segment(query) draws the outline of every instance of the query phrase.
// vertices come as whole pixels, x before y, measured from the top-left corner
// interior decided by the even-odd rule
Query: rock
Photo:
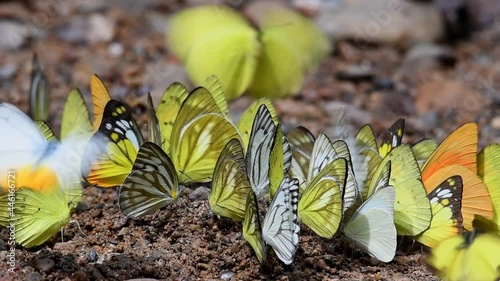
[[[85,17],[81,16],[72,16],[70,20],[64,24],[61,28],[59,28],[56,32],[58,38],[64,41],[76,43],[80,43],[85,42],[87,32],[89,28],[88,22]]]
[[[331,101],[333,102],[328,102],[323,105],[323,107],[326,112],[329,112],[332,119],[335,120],[339,118],[342,111],[344,112],[344,116],[346,124],[354,124],[360,127],[365,124],[370,123],[371,125],[373,118],[370,112],[361,110],[347,103],[339,102]]]
[[[231,280],[234,275],[234,272],[230,271],[224,271],[222,272],[221,273],[221,279],[227,281],[227,280]]]
[[[0,40],[0,49],[11,50],[16,50],[22,46],[30,35],[29,30],[24,24],[18,22],[7,20],[2,20],[0,23],[0,33],[2,36],[2,40]]]
[[[112,17],[107,17],[101,14],[92,14],[89,19],[89,30],[86,37],[88,42],[108,42],[112,40],[114,36],[115,32],[115,22],[110,18]]]
[[[374,74],[371,68],[367,66],[361,65],[351,65],[344,70],[340,71],[336,74],[337,79],[342,80],[346,80],[350,81],[357,82],[368,80],[370,80],[373,78]]]
[[[14,64],[6,64],[1,66],[0,67],[0,81],[5,80],[10,80],[15,74],[18,68],[18,66]]]
[[[317,20],[318,26],[334,39],[351,39],[364,42],[385,43],[407,46],[419,42],[433,42],[443,37],[444,33],[444,29],[441,16],[437,7],[430,3],[412,2],[397,0],[343,0],[340,5],[331,8],[325,7],[321,9]]]
[[[496,130],[500,130],[500,116],[498,116],[494,117],[491,121],[491,127]]]
[[[33,272],[31,273],[27,276],[25,280],[28,281],[38,281],[43,280],[42,275],[40,273],[36,272]]]
[[[92,249],[87,252],[87,260],[90,262],[96,262],[98,260],[99,256],[97,252],[93,249]]]
[[[40,259],[36,259],[34,262],[34,268],[42,272],[49,272],[54,268],[55,262],[51,259],[47,258],[44,258]]]
[[[421,75],[428,74],[428,70],[435,69],[442,67],[453,66],[457,60],[454,50],[449,47],[439,45],[431,43],[422,43],[414,46],[407,52],[400,69],[399,70],[399,74],[411,80],[415,79]]]
[[[208,198],[209,193],[209,189],[203,186],[201,186],[197,188],[192,192],[188,195],[188,197],[191,201],[195,201],[204,200]]]

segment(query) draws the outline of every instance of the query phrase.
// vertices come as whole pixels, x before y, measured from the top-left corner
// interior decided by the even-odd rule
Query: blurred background
[[[366,123],[372,123],[377,131],[387,127],[400,117],[407,118],[407,133],[410,139],[431,136],[441,140],[455,127],[469,121],[480,122],[480,146],[500,140],[500,2],[496,0],[445,0],[423,1],[383,0],[297,0],[293,1],[275,1],[292,7],[311,18],[331,40],[334,51],[307,75],[302,89],[296,96],[274,101],[287,127],[303,125],[315,133],[330,130],[338,121],[341,111],[345,112],[347,123],[357,128]],[[63,105],[70,88],[78,87],[90,104],[89,84],[91,75],[95,73],[101,77],[114,99],[127,101],[141,121],[145,121],[146,97],[150,91],[156,105],[166,87],[175,81],[190,84],[185,68],[167,48],[167,20],[183,8],[200,4],[223,4],[232,6],[244,13],[252,13],[253,1],[236,0],[220,1],[211,0],[183,1],[164,0],[124,1],[59,1],[27,1],[0,1],[0,100],[11,102],[26,111],[28,107],[32,55],[36,52],[49,81],[52,97],[51,122],[58,129]],[[232,102],[230,107],[236,115],[250,103],[250,98],[244,97]]]

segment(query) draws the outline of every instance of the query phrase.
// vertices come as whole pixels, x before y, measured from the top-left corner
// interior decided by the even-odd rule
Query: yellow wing
[[[301,186],[301,190],[303,190],[307,175],[311,156],[314,145],[315,138],[309,130],[304,127],[296,127],[288,132],[287,136],[292,148],[292,159],[290,171],[289,171],[292,178],[297,178]]]
[[[150,142],[145,142],[139,150],[131,172],[120,187],[119,198],[119,203],[120,209],[126,216],[135,218],[152,212],[175,202],[182,192],[182,188],[179,184],[176,172],[171,160],[159,146]]]
[[[342,218],[343,208],[342,192],[345,183],[347,171],[347,163],[345,159],[341,158],[335,160],[323,168],[323,169],[304,190],[299,202],[298,209],[298,214],[301,221],[312,229],[318,235],[325,238],[331,238],[336,232],[340,224]]]
[[[284,177],[288,172],[291,164],[292,154],[291,147],[287,139],[283,134],[280,123],[278,124],[276,130],[273,147],[270,154],[269,165],[269,175],[270,183],[269,181],[270,194],[271,198],[273,198],[281,183]]]
[[[93,117],[94,115],[93,125],[94,131],[98,129],[101,123],[105,109],[106,104],[111,100],[111,98],[108,91],[101,80],[95,73],[91,78],[90,88],[91,90],[93,106]]]
[[[182,105],[188,96],[189,92],[182,84],[178,83],[173,83],[166,89],[158,106],[156,113],[158,120],[161,134],[162,138],[162,147],[165,152],[170,152],[170,147],[172,131],[175,121],[178,115],[180,109]]]
[[[405,124],[404,119],[401,118],[396,121],[388,130],[381,135],[381,140],[379,149],[379,153],[381,157],[385,157],[391,150],[402,143],[402,139],[404,134],[404,126]]]
[[[49,83],[43,71],[36,55],[36,53],[33,57],[32,64],[33,70],[32,68],[31,79],[30,92],[29,96],[30,114],[33,120],[39,120],[47,122],[49,118],[50,112],[50,90]]]
[[[212,186],[212,190],[209,198],[209,202],[213,212],[218,215],[228,217],[237,221],[242,221],[245,216],[245,207],[248,194],[252,189],[244,168],[244,158],[243,147],[238,139],[232,139],[227,144],[222,151],[217,161],[214,171]]]
[[[462,224],[463,220],[461,212],[461,204],[463,188],[462,178],[459,176],[453,176],[442,182],[442,183],[429,193],[428,197],[431,204],[432,216],[431,222],[429,228],[422,233],[417,237],[417,241],[429,247],[434,248],[442,241],[448,238],[456,235],[462,232],[463,228]]]
[[[494,211],[494,215],[492,219],[496,226],[497,231],[498,231],[500,235],[500,144],[492,144],[483,149],[478,155],[478,175],[481,176],[483,181],[487,188],[493,204]]]
[[[266,261],[267,256],[266,251],[266,247],[262,235],[262,227],[261,225],[257,199],[253,191],[249,191],[246,202],[246,206],[245,217],[243,223],[243,228],[242,232],[245,239],[250,245],[253,249],[258,259],[261,263]]]
[[[436,142],[434,140],[430,139],[424,139],[414,144],[412,147],[415,157],[420,167],[424,166],[423,165],[435,150],[436,150],[438,146]]]
[[[92,134],[93,130],[92,124],[90,118],[89,112],[81,93],[77,88],[71,90],[67,98],[62,116],[61,131],[61,139],[63,140],[71,136],[81,136],[87,138]]]
[[[154,106],[150,93],[148,93],[148,108],[147,106],[148,114],[148,121],[149,141],[152,142],[161,147],[162,145],[162,138],[159,124],[154,107]]]
[[[57,138],[54,133],[52,129],[49,125],[49,124],[44,121],[38,120],[39,121],[35,121],[35,123],[38,128],[42,133],[47,141],[57,141]]]
[[[416,236],[429,227],[431,218],[431,210],[429,201],[421,180],[420,171],[413,154],[411,148],[408,144],[403,144],[393,149],[382,161],[377,169],[371,177],[371,181],[368,185],[368,198],[375,191],[376,183],[373,179],[377,179],[379,174],[383,172],[386,163],[391,160],[391,174],[389,184],[395,187],[396,197],[394,207],[394,221],[399,235]]]
[[[84,156],[85,163],[82,163],[82,173],[88,182],[102,187],[112,187],[122,184],[125,179],[131,171],[139,149],[144,140],[140,131],[128,108],[123,104],[114,100],[108,102],[105,108],[101,125],[98,130],[90,140]]]
[[[202,85],[202,87],[206,88],[212,95],[219,108],[221,113],[226,117],[228,117],[229,112],[226,98],[224,94],[224,90],[219,80],[216,76],[212,75],[207,77]]]

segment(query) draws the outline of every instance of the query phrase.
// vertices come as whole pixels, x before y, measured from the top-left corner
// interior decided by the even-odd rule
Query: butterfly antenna
[[[70,220],[69,224],[70,223],[74,223],[76,224],[79,231],[84,237],[88,237],[87,236],[82,230],[78,221],[79,220]]]

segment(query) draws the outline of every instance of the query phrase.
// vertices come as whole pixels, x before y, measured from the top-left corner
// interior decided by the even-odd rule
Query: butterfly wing
[[[481,176],[484,183],[487,188],[491,198],[493,205],[494,211],[494,215],[492,220],[496,225],[497,230],[500,234],[500,170],[500,144],[492,144],[483,149],[478,155],[478,175]]]
[[[424,166],[423,165],[437,148],[438,146],[436,142],[434,140],[430,139],[424,139],[414,144],[412,147],[416,160],[420,167]]]
[[[120,187],[119,198],[119,205],[122,212],[128,217],[136,218],[150,213],[161,208],[171,204],[177,199],[181,192],[176,172],[171,160],[159,146],[150,142],[145,142],[139,150],[132,171]]]
[[[154,106],[150,93],[148,93],[148,105],[147,109],[148,113],[148,125],[149,137],[149,141],[154,143],[158,145],[158,146],[162,146],[162,138],[159,124],[154,107]]]
[[[292,148],[292,158],[290,171],[290,175],[294,178],[298,179],[302,190],[305,183],[306,183],[306,179],[315,139],[313,135],[304,127],[296,127],[288,132],[287,136],[290,144]]]
[[[303,192],[298,205],[298,214],[301,221],[312,229],[318,235],[325,238],[331,238],[336,232],[341,222],[343,209],[342,191],[345,183],[347,171],[347,163],[345,159],[339,158],[329,164],[314,178],[312,182],[307,185]]]
[[[394,219],[399,235],[403,235],[416,236],[429,227],[431,216],[431,210],[429,201],[421,180],[420,174],[420,170],[413,155],[411,148],[408,144],[403,144],[391,150],[379,165],[373,176],[371,176],[372,180],[368,186],[368,196],[374,192],[376,185],[378,176],[384,171],[385,164],[391,160],[391,174],[389,182],[396,189],[396,198],[394,208]],[[440,181],[436,186],[441,183]]]
[[[30,114],[34,120],[39,120],[47,122],[49,117],[50,111],[50,90],[49,83],[43,71],[36,55],[34,55],[32,63],[33,68],[31,75],[31,82],[29,94],[30,99],[29,103],[30,107]]]
[[[64,108],[62,116],[61,131],[61,139],[65,139],[71,136],[79,136],[91,138],[90,137],[93,131],[92,122],[91,124],[89,112],[81,93],[78,89],[72,89],[67,98]]]
[[[110,187],[120,185],[125,179],[131,171],[139,149],[144,140],[140,131],[128,108],[123,104],[115,100],[110,100],[106,106],[101,124],[98,130],[91,139],[85,152],[84,161],[82,164],[82,172],[88,182],[103,187]],[[94,160],[88,163],[88,159]]]
[[[274,143],[276,128],[271,115],[269,111],[265,105],[261,105],[258,110],[254,120],[251,132],[249,144],[246,155],[246,167],[248,176],[253,190],[258,198],[263,195],[269,186],[269,168],[270,156]]]
[[[245,239],[250,245],[253,249],[258,259],[261,263],[265,261],[267,257],[266,253],[266,249],[262,235],[262,229],[260,221],[259,211],[256,197],[252,190],[250,191],[247,197],[245,211],[245,217],[243,223],[243,228],[242,232]]]
[[[417,237],[417,241],[429,247],[433,248],[445,239],[456,235],[462,232],[463,228],[462,224],[463,220],[461,212],[461,206],[463,186],[462,179],[460,176],[453,176],[442,182],[442,183],[429,193],[428,197],[431,203],[432,217],[429,228]]]
[[[396,247],[396,229],[394,224],[393,209],[396,193],[395,189],[391,186],[386,186],[376,191],[368,200],[363,203],[357,211],[346,224],[343,231],[347,238],[364,251],[381,261],[388,262],[394,259]]]
[[[270,100],[266,98],[262,98],[255,101],[246,109],[240,118],[238,122],[237,127],[239,132],[242,137],[244,148],[249,148],[250,137],[254,121],[257,113],[261,105],[265,105],[269,112],[275,125],[279,123],[278,115],[274,106]]]
[[[267,244],[271,245],[280,260],[286,264],[291,264],[298,246],[300,226],[298,222],[297,211],[299,186],[297,180],[285,177],[282,182],[273,200],[265,217],[262,228],[262,235],[264,240]]]
[[[379,154],[384,157],[394,148],[401,144],[404,133],[404,127],[405,123],[403,118],[396,121],[388,130],[381,135],[381,140],[379,150]]]
[[[269,169],[269,186],[271,199],[274,196],[283,178],[287,174],[291,164],[291,160],[292,156],[291,147],[287,139],[283,134],[280,123],[276,128],[273,147],[270,154]]]
[[[40,131],[44,136],[47,141],[57,141],[57,136],[56,138],[55,134],[49,124],[44,121],[39,121],[35,121],[35,123],[36,125]]]
[[[90,87],[91,92],[92,96],[93,110],[93,117],[94,115],[93,126],[95,132],[100,126],[107,103],[111,100],[109,93],[102,81],[95,73],[91,78]]]
[[[217,161],[214,171],[212,186],[212,190],[209,198],[209,202],[212,209],[216,214],[227,217],[237,221],[242,221],[245,217],[245,208],[249,192],[252,190],[244,168],[244,158],[243,147],[238,139],[233,139],[226,144]]]

